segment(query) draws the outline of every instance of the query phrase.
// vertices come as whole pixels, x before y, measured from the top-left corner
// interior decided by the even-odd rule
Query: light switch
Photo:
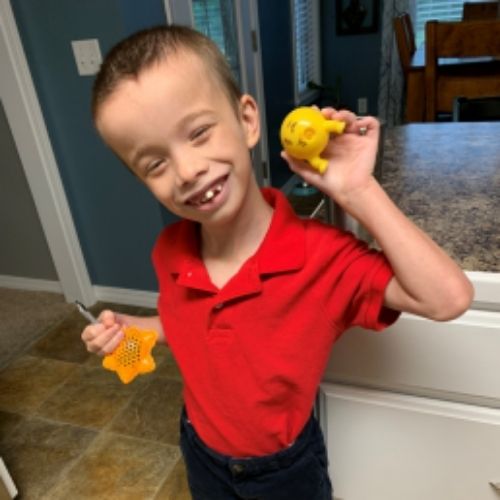
[[[84,76],[93,75],[97,73],[102,62],[102,57],[98,41],[97,39],[88,39],[86,40],[73,40],[71,43],[79,75]]]

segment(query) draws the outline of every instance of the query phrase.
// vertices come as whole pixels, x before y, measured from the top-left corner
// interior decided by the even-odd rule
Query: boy
[[[349,111],[322,110],[326,117],[346,121],[346,133],[332,139],[323,156],[329,160],[329,168],[323,176],[283,153],[292,170],[333,198],[373,234],[384,254],[370,250],[351,235],[319,222],[298,219],[279,190],[259,190],[251,166],[250,150],[259,140],[259,113],[253,97],[241,94],[222,55],[209,40],[189,28],[161,27],[143,31],[118,44],[107,56],[94,85],[93,116],[98,131],[106,142],[165,207],[184,220],[163,230],[152,253],[160,289],[157,317],[139,318],[103,311],[98,325],[88,326],[81,335],[89,351],[102,355],[112,352],[122,339],[121,327],[128,324],[156,330],[172,351],[183,375],[185,408],[181,420],[181,443],[193,499],[331,499],[324,440],[310,410],[333,342],[353,324],[379,330],[396,321],[400,310],[439,320],[452,319],[466,310],[472,299],[472,287],[460,269],[393,205],[372,175],[378,142],[379,123],[371,116],[359,120]]]

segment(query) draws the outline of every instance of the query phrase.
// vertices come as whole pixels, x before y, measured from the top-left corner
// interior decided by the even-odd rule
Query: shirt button
[[[217,310],[219,310],[223,308],[224,307],[224,303],[222,302],[217,304],[213,307]]]
[[[190,270],[188,273],[187,271],[187,276],[188,278],[192,277],[192,273],[193,274]]]

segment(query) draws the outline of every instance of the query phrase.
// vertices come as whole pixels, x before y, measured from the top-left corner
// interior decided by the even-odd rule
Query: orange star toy
[[[151,351],[155,345],[157,340],[157,332],[150,330],[142,330],[134,326],[124,327],[124,338],[112,354],[105,356],[102,363],[103,367],[111,371],[115,371],[120,379],[124,384],[128,384],[138,375],[152,372],[156,366]]]

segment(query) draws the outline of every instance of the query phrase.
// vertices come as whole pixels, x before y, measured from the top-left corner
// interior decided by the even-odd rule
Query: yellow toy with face
[[[343,133],[346,125],[345,122],[326,119],[319,110],[311,107],[299,107],[290,112],[285,118],[282,124],[280,132],[280,137],[282,145],[285,151],[291,156],[298,159],[307,160],[310,165],[322,174],[326,171],[328,165],[328,161],[320,157],[321,152],[324,150],[328,143],[330,133],[334,133],[339,134]]]

